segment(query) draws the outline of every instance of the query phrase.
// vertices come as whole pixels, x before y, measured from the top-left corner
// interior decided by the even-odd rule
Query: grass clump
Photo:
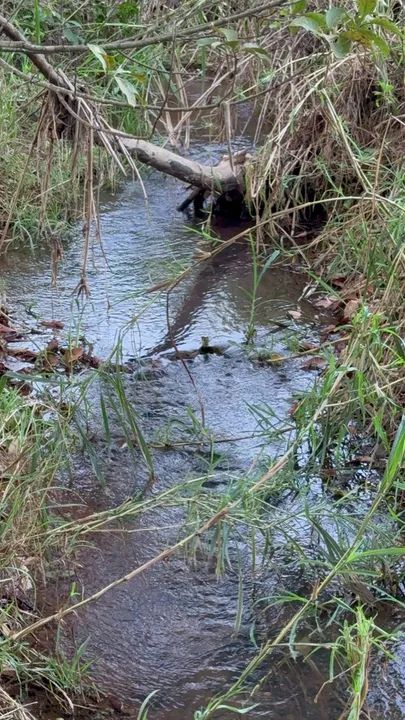
[[[77,208],[75,213],[74,193],[70,198],[73,202],[66,203],[72,187],[71,170],[71,153],[68,147],[61,144],[54,147],[53,163],[46,151],[35,146],[35,128],[39,110],[38,100],[32,92],[32,88],[22,85],[20,81],[13,78],[0,67],[0,89],[2,97],[2,105],[0,113],[0,159],[1,181],[0,222],[3,250],[9,242],[20,242],[34,246],[39,238],[66,231],[68,225],[77,215]],[[76,184],[76,200],[78,196],[79,188]]]
[[[0,619],[0,669],[2,680],[0,707],[2,711],[24,720],[33,717],[32,712],[24,707],[29,692],[44,690],[57,698],[70,711],[73,707],[67,693],[79,690],[84,682],[86,664],[82,659],[83,648],[79,648],[70,661],[57,652],[55,657],[50,657],[41,648],[41,643],[29,645],[24,641],[13,641],[13,635],[35,619],[38,613],[37,598],[38,586],[44,594],[44,581],[51,567],[63,570],[59,558],[63,543],[51,532],[55,525],[55,515],[49,511],[56,478],[66,464],[67,436],[64,429],[66,420],[41,401],[24,398],[17,389],[6,387],[2,380],[0,391],[0,596],[1,600]]]
[[[354,19],[351,3],[343,3],[339,9],[342,19],[339,37],[358,38],[346,50],[332,54],[330,19],[321,2],[317,4],[318,15],[306,15],[291,24],[301,27],[296,42],[279,45],[277,77],[282,85],[273,94],[266,113],[266,139],[251,179],[250,190],[252,199],[262,208],[264,201],[268,222],[261,231],[264,241],[269,238],[277,242],[281,233],[290,241],[291,251],[308,270],[320,290],[340,299],[342,311],[339,325],[350,332],[350,341],[339,357],[339,368],[346,368],[345,378],[328,412],[338,426],[350,418],[377,435],[387,448],[396,430],[403,405],[402,375],[405,357],[402,338],[404,326],[403,296],[405,276],[404,238],[405,216],[405,194],[404,137],[402,115],[405,105],[403,78],[403,36],[393,8],[380,11],[375,4],[366,8],[360,3]],[[312,37],[312,52],[304,53],[305,43]],[[290,66],[297,68],[297,76],[289,80]]]

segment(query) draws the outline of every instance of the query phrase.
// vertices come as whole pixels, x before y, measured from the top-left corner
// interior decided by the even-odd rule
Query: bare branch
[[[219,19],[182,30],[177,31],[176,39],[185,41],[199,35],[206,35],[211,31],[247,17],[256,17],[266,13],[274,8],[292,4],[281,0],[275,0],[271,2],[259,3],[246,10]],[[15,42],[0,41],[0,51],[7,52],[22,52],[30,55],[46,55],[58,53],[74,54],[88,51],[88,44],[81,44],[35,45],[20,37],[14,37]],[[97,40],[97,44],[102,46],[105,51],[116,51],[132,49],[138,49],[163,43],[171,43],[173,39],[173,31],[152,37],[146,37],[123,40],[111,41],[101,39]],[[8,37],[12,37],[8,31],[9,26],[18,34],[20,33],[10,24],[4,16],[0,15],[0,26]]]

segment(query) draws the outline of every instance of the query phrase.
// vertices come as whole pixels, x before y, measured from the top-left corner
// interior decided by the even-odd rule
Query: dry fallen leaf
[[[327,339],[329,335],[337,331],[337,327],[335,324],[331,324],[322,329],[322,331],[320,335],[320,338],[322,342]]]
[[[59,342],[57,338],[52,338],[47,345],[46,348],[49,351],[55,351],[59,349]]]
[[[57,355],[51,352],[47,352],[45,357],[44,358],[44,365],[50,367],[56,367],[60,362],[61,358]]]
[[[10,369],[4,362],[0,362],[0,377],[10,370]]]
[[[307,341],[303,340],[305,341],[301,341],[299,347],[300,351],[310,351],[314,350],[319,349],[319,346],[314,343]]]
[[[353,465],[364,464],[368,464],[372,463],[374,459],[373,456],[369,455],[359,455],[349,460],[349,463]]]
[[[320,472],[321,477],[324,478],[333,478],[337,477],[337,473],[336,469],[330,468],[322,468]]]
[[[327,363],[326,362],[324,358],[320,356],[314,356],[309,359],[302,364],[301,367],[303,369],[310,370],[319,369],[323,369],[325,368]]]
[[[266,362],[271,363],[276,363],[283,362],[287,360],[287,357],[279,354],[277,353],[270,353],[270,355],[266,358],[265,359]]]
[[[301,318],[302,314],[300,310],[298,309],[296,310],[290,310],[289,309],[288,314],[292,319],[297,320]]]
[[[10,626],[5,623],[2,623],[0,626],[0,631],[5,638],[9,637],[12,631],[10,627]]]
[[[351,300],[358,300],[359,294],[358,290],[357,289],[353,289],[350,291],[348,291],[344,293],[344,302],[346,303]]]
[[[0,333],[3,334],[7,334],[18,333],[18,330],[10,326],[4,325],[5,324],[0,324]]]
[[[354,316],[357,312],[359,308],[360,304],[360,299],[355,299],[357,300],[350,300],[346,305],[343,312],[343,319],[347,322],[349,322]]]
[[[322,297],[313,301],[313,305],[317,308],[322,309],[328,309],[336,305],[338,301],[334,298],[330,297]]]
[[[27,361],[27,362],[35,360],[39,354],[37,352],[28,348],[9,348],[7,352],[11,356],[21,360]]]
[[[293,402],[288,411],[288,414],[293,417],[296,412],[301,403],[301,401],[297,400]]]
[[[96,369],[100,367],[102,363],[101,359],[95,356],[90,353],[83,353],[81,359],[83,363],[87,364],[92,368]]]
[[[73,347],[66,349],[63,356],[64,363],[67,365],[71,365],[78,361],[82,357],[83,353],[83,347],[77,347],[73,346]]]
[[[64,323],[60,321],[56,320],[51,320],[47,321],[45,320],[40,323],[43,327],[45,327],[51,329],[63,329],[64,327]]]
[[[349,279],[347,276],[335,276],[331,278],[330,283],[333,287],[341,288],[345,287],[345,286]]]

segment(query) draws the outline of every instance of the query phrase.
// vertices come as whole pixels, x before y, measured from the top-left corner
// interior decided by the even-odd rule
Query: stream
[[[101,359],[109,356],[116,347],[131,370],[124,378],[126,395],[148,439],[184,441],[184,446],[153,451],[155,479],[148,492],[152,496],[190,478],[203,477],[206,490],[213,493],[224,490],[248,472],[264,472],[268,459],[281,454],[289,437],[291,404],[314,383],[316,372],[302,369],[303,359],[271,364],[260,362],[244,346],[251,308],[252,272],[248,244],[235,244],[209,262],[199,264],[171,294],[168,308],[165,294],[145,294],[145,289],[175,275],[196,257],[196,250],[210,251],[211,247],[175,209],[185,190],[174,180],[151,172],[145,180],[149,200],[146,206],[138,183],[127,181],[116,194],[101,197],[102,244],[92,247],[88,273],[91,297],[78,303],[73,297],[82,261],[81,233],[66,240],[56,288],[52,288],[49,251],[10,250],[0,262],[1,275],[9,304],[27,324],[36,316],[65,322],[64,332],[73,339],[85,336]],[[293,580],[289,565],[277,565],[277,549],[270,570],[252,569],[247,547],[241,534],[230,542],[226,572],[218,578],[213,562],[203,557],[190,564],[181,553],[109,592],[62,626],[60,642],[67,653],[85,641],[85,658],[91,660],[91,677],[107,694],[113,707],[135,718],[140,703],[156,689],[148,720],[192,720],[213,694],[223,692],[257,652],[252,639],[274,636],[289,617],[276,604],[264,621],[255,615],[255,601],[293,587],[298,594],[308,592],[304,575]],[[111,415],[108,440],[103,429],[99,401],[100,387],[91,390],[92,413],[87,420],[88,438],[95,449],[102,480],[96,479],[89,458],[76,460],[63,498],[78,505],[77,514],[110,508],[148,486],[148,472],[140,454],[129,449],[118,420]],[[86,596],[151,558],[178,539],[177,530],[184,517],[176,507],[153,510],[109,533],[94,534],[89,545],[79,548],[74,580]],[[338,720],[346,702],[329,686],[313,701],[327,675],[327,656],[312,661],[288,660],[278,651],[253,680],[274,669],[248,706],[258,704],[245,717],[291,720]],[[260,303],[255,311],[256,343],[268,353],[287,356],[295,352],[301,340],[316,342],[327,317],[303,297],[308,277],[278,265],[267,270],[259,289]],[[398,661],[384,677],[379,676],[372,717],[402,718],[405,710],[400,698],[405,682]],[[272,515],[288,520],[291,537],[310,543],[310,530],[299,515],[301,499],[282,492],[273,500]],[[207,448],[193,442],[193,431],[201,420],[201,403],[204,409],[205,425],[216,439],[225,440]],[[323,499],[323,481],[315,479],[309,499],[315,503]],[[204,338],[220,350],[211,354],[196,353]],[[173,339],[178,350],[191,355],[181,362],[173,357]],[[66,579],[61,577],[52,593],[66,593]],[[219,719],[237,717],[224,708],[214,715]],[[240,228],[224,228],[223,237],[239,232]],[[275,437],[274,426],[288,430]],[[44,330],[38,344],[51,333]],[[275,547],[282,541],[274,532]]]

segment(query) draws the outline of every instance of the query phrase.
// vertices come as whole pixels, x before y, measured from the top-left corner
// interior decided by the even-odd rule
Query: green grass
[[[0,582],[2,604],[0,615],[2,634],[0,645],[0,669],[11,686],[17,681],[21,689],[21,702],[28,686],[44,687],[64,704],[69,701],[65,693],[80,689],[87,665],[81,658],[81,648],[71,661],[61,657],[47,657],[25,642],[14,642],[8,637],[36,615],[36,584],[41,581],[41,567],[44,572],[61,548],[60,544],[49,539],[53,521],[49,509],[50,492],[55,484],[57,476],[65,466],[69,444],[65,417],[41,400],[30,400],[22,396],[18,391],[7,387],[2,379],[0,390]],[[0,704],[9,702],[5,681]],[[29,717],[18,707],[15,713],[22,712],[21,717]]]

